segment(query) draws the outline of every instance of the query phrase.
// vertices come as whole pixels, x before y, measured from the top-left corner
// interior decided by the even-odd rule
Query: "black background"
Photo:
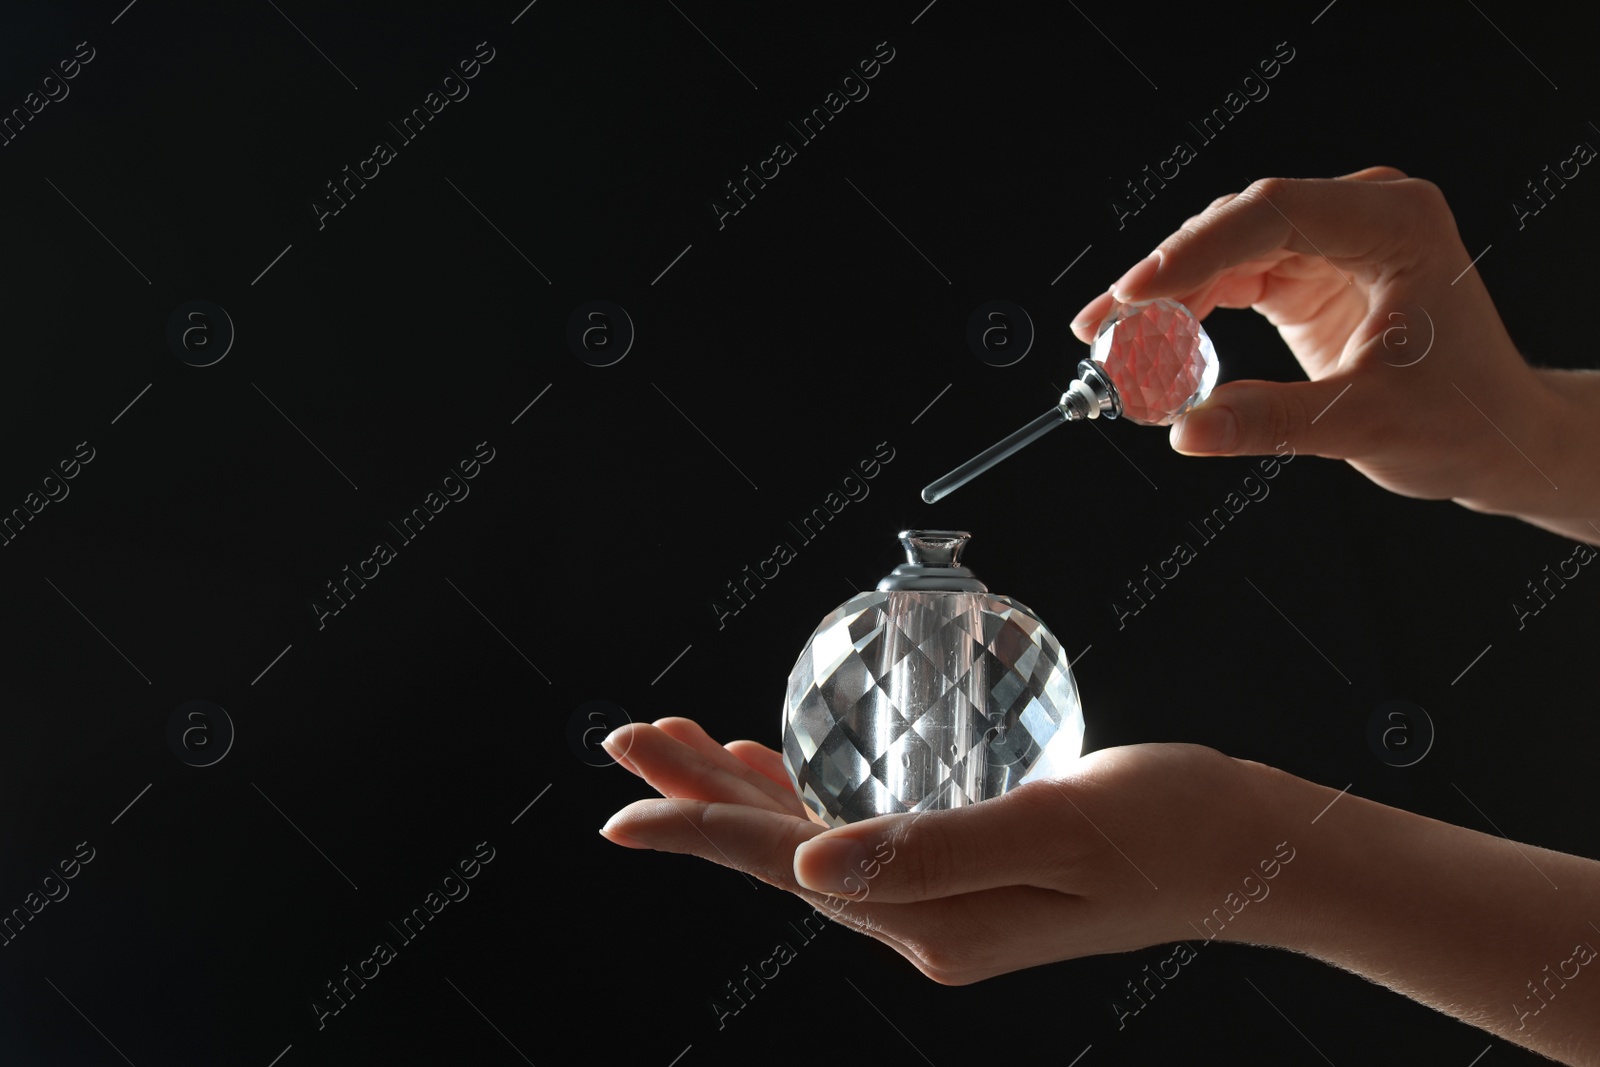
[[[857,1061],[1154,1063],[1243,1056],[1278,1063],[1532,1063],[1539,1058],[1354,977],[1287,953],[1214,945],[1120,1031],[1110,1003],[1164,949],[1066,962],[958,989],[935,986],[887,948],[836,927],[814,941],[720,1031],[710,1001],[791,935],[803,902],[692,858],[618,850],[594,831],[647,788],[617,767],[588,767],[566,738],[585,702],[611,700],[636,721],[688,714],[718,737],[777,741],[784,676],[818,619],[896,563],[895,531],[913,525],[973,529],[970,562],[992,589],[1028,602],[1074,654],[1093,748],[1143,741],[1194,741],[1432,817],[1582,855],[1600,854],[1592,811],[1594,587],[1581,577],[1520,631],[1510,601],[1573,545],[1517,521],[1387,494],[1342,464],[1303,456],[1120,631],[1110,600],[1241,483],[1254,461],[1184,459],[1159,431],[1120,423],[1063,429],[933,508],[917,499],[922,484],[1050,405],[1081,354],[1070,315],[1210,199],[1267,175],[1329,176],[1384,162],[1441,184],[1514,339],[1536,364],[1593,365],[1587,310],[1600,180],[1585,172],[1519,230],[1511,200],[1595,130],[1592,29],[1533,4],[1140,6],[733,4],[317,5],[9,3],[0,19],[0,106],[9,112],[85,39],[96,56],[0,155],[4,216],[0,508],[9,512],[84,440],[96,457],[0,554],[7,668],[0,740],[0,909],[11,910],[82,840],[96,857],[0,954],[0,1055],[6,1063],[277,1064]],[[496,850],[470,889],[320,1031],[310,1002],[481,840]],[[310,603],[482,440],[496,451],[470,489],[321,629]],[[856,102],[721,229],[711,201],[884,40],[895,54]],[[1282,43],[1296,57],[1122,230],[1109,201]],[[311,203],[484,40],[495,56],[454,102],[320,230]],[[1230,378],[1300,376],[1274,332],[1250,312],[1220,311],[1207,322]],[[966,316],[991,298],[1025,306],[1038,334],[1025,360],[996,369],[966,348]],[[189,367],[165,343],[168,315],[197,297],[225,307],[238,337],[221,363]],[[194,698],[224,706],[238,733],[221,763],[187,767],[165,741],[172,710]],[[1387,767],[1366,743],[1368,717],[1393,698],[1426,708],[1438,737],[1415,767]],[[591,298],[624,306],[638,337],[621,363],[589,366],[565,342],[569,314]],[[787,532],[883,441],[895,455],[810,545]],[[711,601],[782,539],[798,557],[720,628]],[[1413,891],[1375,870],[1376,900]],[[1527,975],[1505,975],[1507,1012]],[[1525,908],[1552,890],[1531,874]]]

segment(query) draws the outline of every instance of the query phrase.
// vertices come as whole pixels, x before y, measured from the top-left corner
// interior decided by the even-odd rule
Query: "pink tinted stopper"
[[[1213,344],[1196,317],[1182,303],[1164,298],[1137,304],[1114,303],[1091,346],[1090,358],[1101,364],[1121,400],[1123,417],[1144,425],[1166,425],[1209,395],[1219,375],[1219,364]]]

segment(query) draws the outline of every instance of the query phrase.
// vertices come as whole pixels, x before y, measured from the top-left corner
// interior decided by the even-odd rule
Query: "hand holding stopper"
[[[1198,319],[1183,304],[1165,298],[1141,304],[1115,303],[1092,344],[1089,358],[1078,363],[1078,375],[1054,408],[923,489],[924,502],[933,503],[1065,421],[1123,416],[1140,425],[1166,425],[1210,395],[1220,372],[1215,350]]]

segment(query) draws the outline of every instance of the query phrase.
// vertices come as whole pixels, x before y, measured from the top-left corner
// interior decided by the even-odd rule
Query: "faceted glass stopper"
[[[881,589],[857,595],[830,613],[819,626],[789,675],[782,752],[794,787],[815,821],[832,827],[884,814],[951,808],[981,802],[1033,779],[1062,774],[1081,753],[1085,722],[1064,649],[1036,615],[1014,600],[985,593]]]
[[[1219,375],[1219,364],[1213,344],[1196,317],[1182,303],[1164,298],[1138,304],[1115,303],[1091,346],[1090,358],[1101,364],[1121,400],[1123,416],[1144,425],[1166,425],[1209,395]]]

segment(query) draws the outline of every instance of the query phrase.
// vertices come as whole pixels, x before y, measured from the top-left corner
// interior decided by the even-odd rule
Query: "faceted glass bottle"
[[[1064,648],[1032,611],[1009,597],[992,595],[958,559],[970,535],[960,531],[905,531],[899,536],[909,559],[871,591],[859,594],[838,607],[821,622],[788,677],[782,753],[793,784],[815,821],[832,827],[879,815],[963,806],[999,795],[1024,782],[1061,773],[1081,754],[1085,721]]]

